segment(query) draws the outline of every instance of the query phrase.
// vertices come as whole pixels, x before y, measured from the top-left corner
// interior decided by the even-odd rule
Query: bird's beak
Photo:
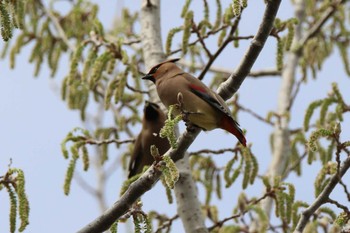
[[[153,74],[148,74],[142,77],[142,79],[146,80],[151,80],[149,81],[155,82],[155,80]]]

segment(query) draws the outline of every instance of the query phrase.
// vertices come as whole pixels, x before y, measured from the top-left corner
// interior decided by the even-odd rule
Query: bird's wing
[[[201,86],[191,83],[190,82],[189,87],[191,92],[192,92],[199,97],[204,100],[208,103],[213,107],[218,110],[222,112],[229,117],[232,118],[231,114],[230,114],[229,110],[226,105],[221,103],[220,99],[223,99],[214,92],[211,93],[211,90],[207,90],[207,89]]]
[[[129,166],[129,173],[128,178],[130,178],[138,173],[138,170],[141,163],[142,157],[142,151],[141,138],[141,134],[139,134],[135,142],[134,150],[133,151],[130,159]]]
[[[189,86],[191,91],[199,97],[204,100],[216,109],[224,113],[224,117],[221,119],[220,123],[220,127],[230,132],[235,135],[244,146],[246,146],[246,140],[244,136],[243,132],[240,128],[238,123],[234,120],[227,106],[224,102],[224,101],[219,95],[214,92],[209,92],[204,88],[200,86],[198,86],[194,84],[190,84]]]

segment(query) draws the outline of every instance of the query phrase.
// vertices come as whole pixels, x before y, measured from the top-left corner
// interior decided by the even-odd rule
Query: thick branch
[[[286,64],[282,72],[282,79],[281,86],[279,91],[278,100],[277,114],[281,116],[279,121],[276,121],[274,125],[275,129],[273,133],[274,139],[273,153],[272,160],[267,171],[267,175],[271,182],[275,177],[280,176],[284,173],[286,163],[288,159],[290,152],[290,141],[289,118],[286,117],[290,104],[295,77],[295,74],[301,54],[299,53],[292,52],[288,54]],[[305,9],[303,0],[295,1],[295,17],[298,19],[299,23],[296,27],[293,42],[296,43],[301,40],[302,24],[304,19]],[[271,211],[272,205],[272,199],[267,197],[262,204],[263,208],[269,217]]]
[[[292,102],[296,96],[291,95],[295,80],[295,75],[299,60],[302,54],[303,45],[311,38],[319,32],[321,28],[335,11],[337,5],[341,4],[344,0],[339,0],[330,7],[315,24],[312,28],[311,28],[302,36],[302,24],[304,20],[305,10],[305,0],[299,0],[295,2],[295,17],[298,19],[299,23],[296,28],[292,46],[293,50],[289,53],[282,74],[282,81],[278,98],[278,103],[277,114],[281,116],[280,121],[276,121],[274,133],[274,141],[273,156],[267,174],[272,181],[277,176],[288,176],[285,170],[285,165],[290,154],[290,133],[288,113],[290,110]],[[272,199],[268,198],[263,203],[263,208],[266,213],[270,214],[272,206]]]
[[[342,167],[341,167],[339,172],[333,175],[330,181],[316,199],[313,204],[303,211],[300,218],[294,233],[302,233],[306,225],[310,218],[313,214],[320,206],[328,201],[331,193],[340,180],[344,175],[346,173],[350,166],[350,157],[348,156],[346,160],[343,163]]]
[[[111,225],[131,208],[132,204],[146,192],[149,191],[158,180],[161,174],[161,172],[152,165],[138,180],[132,183],[124,194],[120,198],[117,202],[116,202],[107,210],[100,216],[96,219],[83,228],[77,233],[95,233],[102,232],[108,229]],[[170,156],[174,161],[178,161],[187,150],[194,140],[197,135],[199,134],[200,130],[196,130],[196,131],[189,133],[186,130],[178,139],[179,143],[177,149],[171,149],[165,154]]]
[[[151,1],[142,1],[142,6],[140,18],[141,28],[141,33],[143,53],[144,60],[147,72],[153,65],[160,63],[166,59],[165,55],[163,51],[162,44],[161,34],[160,15],[160,0],[153,0]],[[152,82],[147,82],[149,92],[150,100],[157,103],[161,106],[163,110],[166,110],[162,104],[157,94],[155,87]]]
[[[235,73],[232,74],[228,80],[221,85],[218,91],[219,95],[226,99],[230,98],[238,89],[253,65],[268,37],[270,32],[278,9],[280,4],[281,0],[276,0],[274,1],[268,1],[262,23],[257,33]],[[160,172],[156,170],[151,166],[138,180],[131,184],[127,191],[123,194],[117,202],[102,215],[80,230],[79,233],[96,233],[101,232],[109,228],[111,224],[123,215],[139,197],[152,188],[155,182],[157,182],[160,176]],[[168,152],[173,160],[176,161],[182,158],[185,152],[199,134],[200,130],[198,128],[192,132],[185,131],[178,139],[178,149],[172,149]]]
[[[239,88],[249,73],[251,69],[262,49],[271,31],[281,0],[271,0],[267,2],[266,7],[263,18],[262,22],[259,27],[258,31],[256,35],[253,39],[249,47],[239,65],[235,72],[231,74],[227,81],[220,85],[218,92],[224,99],[230,98]]]

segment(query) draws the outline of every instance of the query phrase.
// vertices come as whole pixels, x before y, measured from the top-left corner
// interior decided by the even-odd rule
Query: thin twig
[[[90,139],[86,140],[87,145],[88,144],[95,145],[99,145],[115,143],[119,145],[121,144],[130,143],[134,143],[135,141],[135,139],[127,139],[123,140],[113,139],[109,139],[98,141]]]
[[[344,176],[345,172],[346,173],[350,166],[350,154],[348,154],[348,156],[343,163],[338,173],[334,174],[331,178],[329,183],[325,186],[323,190],[312,204],[302,212],[301,217],[294,232],[295,233],[299,233],[303,232],[304,229],[309,220],[309,219],[321,205],[327,202],[331,193],[339,182],[340,178]]]
[[[201,35],[197,26],[193,21],[192,19],[192,28],[193,30],[196,34],[199,40],[199,42],[200,42],[208,57],[211,58],[212,56],[211,52],[210,51],[207,47],[204,41],[202,36]]]
[[[134,44],[141,43],[141,39],[135,39],[137,40],[133,40],[122,42],[123,45],[127,45],[130,46]]]
[[[74,178],[77,182],[80,187],[84,190],[91,195],[95,197],[98,196],[98,191],[83,179],[78,172],[76,174],[75,172]]]
[[[201,37],[203,38],[201,39],[205,39],[211,36],[212,35],[214,35],[224,29],[230,26],[231,25],[226,24],[222,26],[217,29],[210,31],[205,35]],[[174,54],[182,51],[182,49],[180,48],[175,50],[174,50],[169,53],[169,55],[173,55]],[[198,43],[201,40],[199,39],[198,39],[193,42],[188,44],[189,47],[194,45]]]
[[[71,44],[65,33],[65,32],[61,26],[58,20],[54,15],[51,10],[50,10],[43,6],[44,7],[42,7],[45,12],[49,18],[50,18],[54,25],[60,37],[71,51],[74,52],[76,48]]]
[[[209,69],[210,67],[217,58],[228,44],[233,40],[233,35],[237,29],[241,18],[240,15],[235,21],[231,28],[230,32],[228,36],[222,44],[214,54],[215,55],[210,56],[209,59],[204,68],[198,77],[199,80],[202,80]]]
[[[293,104],[297,96],[297,94],[298,94],[302,83],[305,81],[306,77],[305,75],[304,77],[303,77],[297,82],[295,86],[295,90],[290,99],[289,104],[287,108],[288,113],[290,111]]]
[[[126,82],[126,87],[130,90],[134,92],[140,93],[143,94],[148,94],[149,92],[148,91],[144,91],[136,89],[135,88],[131,86]]]
[[[191,152],[189,152],[189,155],[194,155],[207,153],[205,154],[222,154],[226,152],[237,152],[239,150],[236,146],[236,148],[229,148],[217,150],[213,150],[205,149],[197,151]]]
[[[259,120],[263,122],[273,126],[274,124],[272,122],[268,121],[263,117],[259,115],[252,110],[242,106],[243,105],[240,105],[237,101],[233,104],[240,110],[246,112]]]
[[[285,179],[286,179],[290,172],[296,168],[299,164],[301,164],[302,161],[305,157],[306,159],[307,153],[306,151],[305,151],[302,156],[299,157],[297,161],[296,161],[292,164],[287,167],[282,176],[283,181]]]
[[[328,198],[327,202],[337,206],[337,207],[341,209],[346,213],[349,215],[350,215],[349,209],[344,205],[341,204],[335,200],[334,200],[330,198]]]
[[[267,70],[263,70],[251,71],[248,75],[248,76],[254,78],[267,77],[271,78],[272,77],[277,77],[281,75],[281,72],[275,69],[265,69]],[[235,72],[231,69],[228,69],[223,67],[211,66],[208,71],[221,74],[224,76],[228,76],[232,73]],[[178,61],[179,64],[184,66],[193,68],[197,70],[202,70],[204,66],[205,65],[194,63],[196,64],[193,64],[189,61],[183,60],[185,59],[180,59],[182,60]]]
[[[172,222],[178,218],[179,218],[179,216],[177,213],[176,215],[169,219],[164,223],[160,226],[158,228],[155,232],[155,233],[159,233],[163,231],[162,230],[166,228],[169,229],[172,224]]]
[[[348,190],[347,185],[341,180],[340,179],[339,184],[342,185],[345,193],[349,202],[350,202],[350,194]]]
[[[117,155],[114,160],[110,166],[109,167],[105,169],[105,175],[107,179],[116,171],[117,171],[117,169],[120,165],[121,167],[121,162],[119,157]]]
[[[237,92],[237,91],[249,73],[252,67],[259,55],[262,50],[267,39],[268,38],[273,27],[273,22],[275,18],[281,2],[281,0],[272,0],[268,1],[267,0],[266,9],[264,13],[263,19],[256,34],[247,50],[243,56],[241,61],[236,70],[230,76],[227,81],[221,84],[217,92],[219,93],[223,99],[227,99]]]
[[[222,225],[226,222],[231,220],[245,215],[249,210],[245,210],[239,213],[223,219],[223,220],[217,222],[212,226],[207,229],[210,231],[211,231],[218,227],[222,227]],[[263,196],[258,199],[256,199],[253,201],[248,202],[247,204],[251,205],[255,205],[259,203],[261,201],[268,197],[273,195],[275,191],[273,190],[271,190],[263,195]]]
[[[267,70],[262,70],[252,71],[247,75],[254,78],[257,78],[265,76],[272,77],[276,77],[280,78],[281,74],[281,72],[275,69],[271,69]]]

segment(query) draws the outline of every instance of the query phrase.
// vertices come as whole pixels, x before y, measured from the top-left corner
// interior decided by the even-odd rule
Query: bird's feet
[[[181,92],[179,92],[177,96],[177,101],[176,108],[181,112],[182,120],[184,121],[188,131],[193,133],[198,126],[192,123],[189,118],[191,114],[202,114],[198,112],[191,112],[184,110],[183,106],[184,104],[183,100],[183,96]]]
[[[190,122],[185,122],[186,128],[188,132],[194,132],[197,126],[193,124]]]

